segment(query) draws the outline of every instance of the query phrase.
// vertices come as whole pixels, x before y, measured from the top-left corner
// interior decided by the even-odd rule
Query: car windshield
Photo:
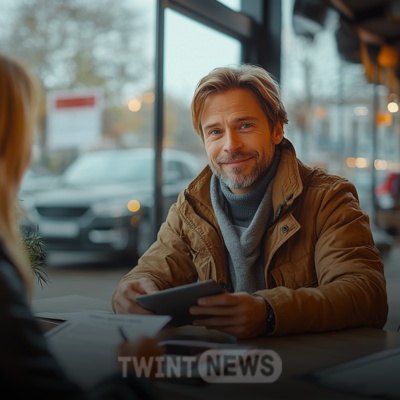
[[[84,155],[78,159],[64,172],[63,182],[69,185],[95,185],[99,184],[151,180],[153,175],[153,162],[150,158],[146,158],[140,155],[136,155],[113,152],[109,154],[99,154],[93,153]]]

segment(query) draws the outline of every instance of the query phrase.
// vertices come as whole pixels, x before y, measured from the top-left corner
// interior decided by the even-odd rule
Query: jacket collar
[[[280,144],[281,148],[281,158],[274,182],[272,197],[273,206],[275,215],[284,203],[289,207],[301,193],[303,189],[303,185],[299,168],[299,164],[293,144],[288,139],[284,138]]]

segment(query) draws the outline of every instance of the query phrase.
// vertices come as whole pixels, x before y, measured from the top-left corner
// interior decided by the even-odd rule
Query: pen
[[[119,331],[121,336],[123,340],[123,341],[127,342],[128,340],[128,338],[125,333],[122,327],[119,327]]]

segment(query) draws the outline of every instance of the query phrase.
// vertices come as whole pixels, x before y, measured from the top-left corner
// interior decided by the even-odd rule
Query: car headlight
[[[117,202],[116,201],[110,202],[102,202],[94,203],[91,208],[93,212],[96,216],[108,218],[110,217],[115,218],[136,214],[139,210],[140,212],[141,205],[139,201],[135,199],[130,199],[132,200],[121,202],[123,201]]]

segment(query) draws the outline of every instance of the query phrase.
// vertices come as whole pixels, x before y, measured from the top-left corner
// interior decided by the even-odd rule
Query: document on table
[[[400,347],[381,351],[344,363],[312,373],[309,377],[319,385],[333,389],[352,393],[366,397],[392,399],[400,399],[399,367],[400,365]]]
[[[64,322],[50,330],[46,334],[51,349],[72,380],[84,387],[90,387],[109,375],[113,373],[119,373],[121,367],[118,362],[117,345],[123,341],[120,329],[122,328],[128,340],[134,340],[142,336],[155,336],[170,320],[169,316],[119,314],[92,311],[94,312],[83,312],[75,314],[73,318]]]

